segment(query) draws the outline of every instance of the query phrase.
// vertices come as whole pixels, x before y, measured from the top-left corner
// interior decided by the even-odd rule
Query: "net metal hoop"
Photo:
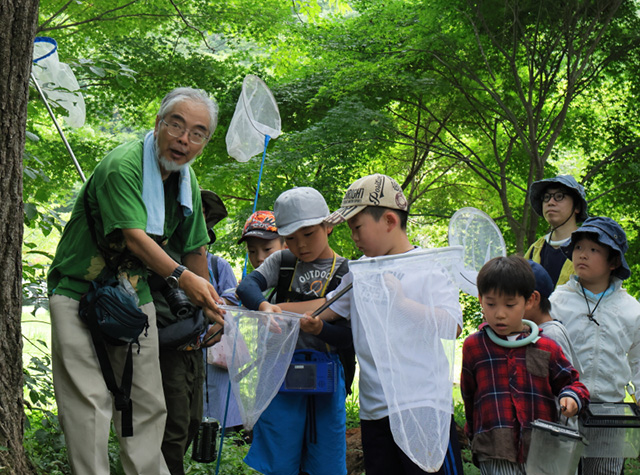
[[[260,87],[264,89],[271,100],[277,113],[278,117],[280,117],[278,105],[270,89],[262,79],[257,76],[249,74],[243,79],[243,86],[241,91],[243,107],[251,125],[257,132],[266,137],[274,138],[267,134],[266,134],[257,127],[253,112],[249,109],[248,105],[250,98],[247,94],[247,90],[249,87],[249,81],[255,81],[257,87],[252,88],[254,95],[257,90]],[[266,151],[266,144],[265,149]]]
[[[47,58],[53,54],[57,51],[57,42],[53,38],[47,37],[37,37],[34,39],[34,43],[47,43],[53,46],[52,50],[41,56],[32,60],[35,63],[42,60]]]
[[[495,239],[498,244],[497,248],[502,250],[501,255],[506,256],[506,245],[504,239],[500,230],[490,216],[484,212],[474,207],[464,207],[455,212],[449,221],[448,232],[448,241],[450,246],[462,245],[465,250],[465,255],[470,250],[470,246],[465,243],[465,239],[475,234],[468,229],[470,224],[475,221],[486,225],[493,232],[491,238]],[[480,268],[475,267],[472,270],[480,271]],[[461,228],[465,230],[462,233],[458,232]]]

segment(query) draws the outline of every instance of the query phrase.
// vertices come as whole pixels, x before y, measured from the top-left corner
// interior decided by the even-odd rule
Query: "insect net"
[[[39,37],[34,40],[34,50],[33,57],[34,65],[32,71],[35,78],[49,101],[53,102],[67,111],[65,121],[68,125],[76,128],[84,125],[86,114],[84,99],[78,82],[71,68],[65,63],[59,61],[56,42],[52,39],[47,37]]]
[[[481,210],[471,207],[465,207],[457,211],[450,219],[448,233],[449,246],[455,246],[460,245],[464,248],[463,266],[456,277],[462,291],[474,297],[478,295],[476,283],[477,275],[482,266],[493,257],[506,256],[506,246],[501,231],[490,217]]]
[[[363,334],[366,341],[355,341],[356,349],[369,346],[387,404],[392,432],[395,441],[405,454],[425,471],[436,471],[442,465],[448,446],[452,408],[452,387],[454,376],[454,361],[457,326],[462,324],[462,314],[458,299],[459,291],[454,279],[461,265],[462,247],[452,247],[439,249],[414,251],[403,255],[362,260],[350,263],[350,270],[353,274],[353,299],[360,324],[364,331],[356,333],[356,339]]]
[[[221,342],[223,342],[232,390],[238,404],[244,427],[250,430],[278,392],[283,382],[294,352],[300,328],[300,315],[284,312],[280,314],[252,311],[239,307],[224,306],[225,312],[225,330]]]
[[[246,162],[253,156],[265,150],[265,136],[275,140],[281,133],[281,121],[278,106],[270,90],[262,80],[254,75],[247,75],[244,80],[241,94],[237,103],[226,137],[227,150],[230,156],[241,162]]]

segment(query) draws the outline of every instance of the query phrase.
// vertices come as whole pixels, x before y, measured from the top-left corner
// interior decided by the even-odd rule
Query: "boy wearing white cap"
[[[295,352],[313,361],[329,358],[334,364],[339,377],[333,393],[281,392],[275,396],[254,427],[252,447],[244,460],[248,465],[264,474],[279,474],[346,475],[346,421],[344,376],[337,349],[351,344],[351,332],[349,327],[328,324],[318,336],[300,332]],[[290,254],[294,256],[290,281],[283,291],[277,290],[276,302],[297,301],[321,298],[328,291],[337,286],[340,279],[347,271],[346,259],[337,255],[329,245],[328,238],[332,228],[322,222],[329,216],[329,210],[323,197],[317,190],[307,187],[289,189],[278,197],[274,204],[274,212],[278,235],[284,236],[289,250],[275,252],[243,280],[236,291],[244,306],[252,310],[279,311],[279,307],[268,302],[263,295],[264,290],[278,286],[283,265],[289,260]]]

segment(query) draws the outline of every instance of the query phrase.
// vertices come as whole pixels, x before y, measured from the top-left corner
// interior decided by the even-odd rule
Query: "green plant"
[[[222,450],[217,456],[220,457],[218,474],[223,475],[252,475],[258,473],[245,464],[243,460],[248,451],[250,446],[242,443],[240,435],[234,433],[226,435]],[[215,472],[219,460],[206,464],[199,463],[191,460],[191,448],[184,457],[185,475],[209,475]],[[219,439],[218,437],[217,446],[218,452],[220,448]]]
[[[345,401],[346,409],[346,428],[348,429],[358,427],[360,426],[358,396],[356,390],[349,395],[347,397]]]
[[[55,409],[53,384],[51,370],[51,359],[46,353],[43,357],[33,356],[24,371],[25,411],[26,415],[24,445],[28,457],[37,469],[40,474],[65,475],[71,473],[68,465],[64,438]],[[46,348],[46,342],[38,340],[39,344]]]

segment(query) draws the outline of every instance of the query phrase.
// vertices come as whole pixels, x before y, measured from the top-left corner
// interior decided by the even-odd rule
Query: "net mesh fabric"
[[[463,266],[456,277],[461,289],[473,297],[478,296],[476,282],[477,274],[484,264],[492,258],[499,256],[506,256],[506,246],[500,230],[491,218],[483,211],[470,207],[466,207],[457,211],[452,217],[449,224],[448,234],[449,246],[456,246],[461,245],[464,249]]]
[[[225,352],[232,389],[239,407],[244,427],[250,430],[281,387],[294,352],[299,332],[300,315],[285,312],[280,314],[252,311],[239,307],[222,307],[226,310],[225,317],[225,332],[223,336]]]
[[[441,466],[447,451],[452,410],[452,386],[457,326],[462,324],[462,314],[458,299],[459,293],[454,277],[461,264],[462,247],[410,252],[404,255],[362,260],[350,264],[350,270],[354,276],[353,300],[382,385],[389,412],[390,424],[394,439],[403,452],[425,471],[436,471]]]
[[[68,112],[64,119],[69,126],[80,127],[84,125],[86,114],[84,99],[77,79],[68,64],[59,62],[57,50],[49,54],[52,49],[52,44],[46,41],[36,40],[34,44],[34,51],[33,56],[37,61],[33,66],[33,73],[41,88],[49,100],[63,108]]]
[[[227,150],[230,156],[241,162],[246,162],[253,156],[262,152],[265,146],[265,135],[275,140],[281,133],[281,121],[277,104],[271,92],[264,82],[255,75],[247,75],[243,82],[243,88],[228,130],[226,137]]]

